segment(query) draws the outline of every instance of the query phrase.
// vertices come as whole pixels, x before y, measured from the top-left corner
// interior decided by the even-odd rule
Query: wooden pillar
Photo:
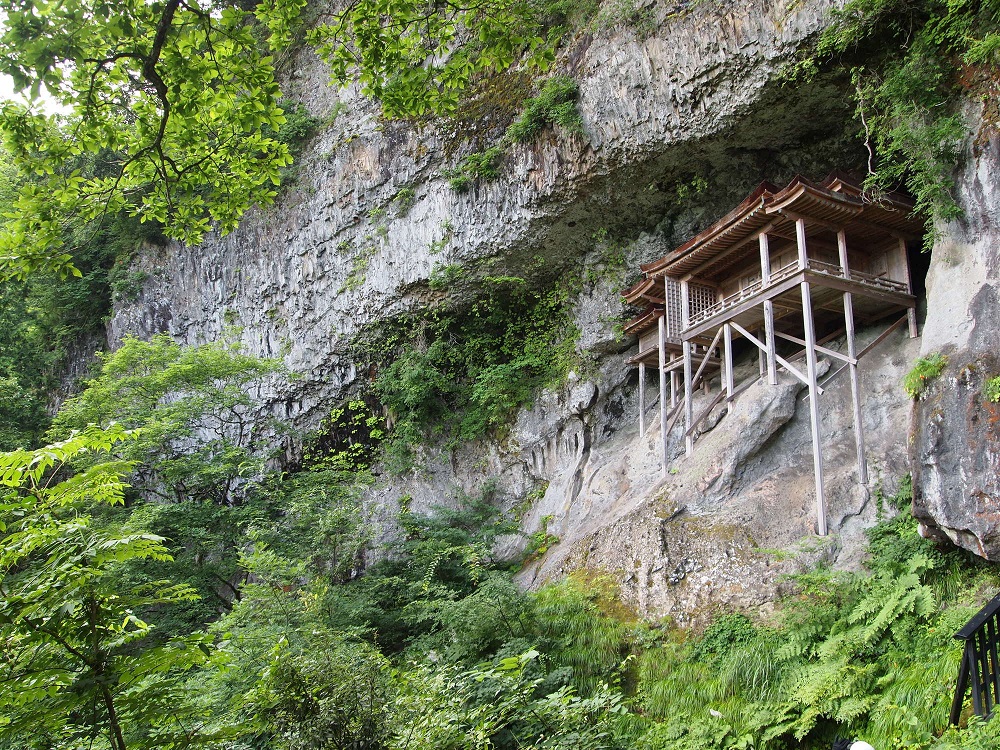
[[[675,408],[677,406],[678,392],[678,375],[676,370],[671,370],[670,375],[671,408]]]
[[[902,265],[905,269],[906,273],[906,281],[908,293],[913,294],[912,280],[912,276],[907,254],[905,241],[899,237],[898,242]],[[915,338],[919,336],[915,306],[907,309],[907,313],[909,328],[909,334],[910,338]]]
[[[769,245],[769,238],[766,232],[762,232],[758,237],[761,267],[761,271],[762,287],[767,287],[770,283],[770,268]]]
[[[769,299],[763,303],[764,311],[764,318],[767,373],[769,385],[777,385],[777,369],[774,331],[774,317],[773,304]],[[770,272],[769,239],[765,231],[758,236],[761,262],[762,286],[766,288],[770,283]]]
[[[867,485],[868,477],[863,431],[860,392],[857,365],[849,361],[848,365],[852,398],[853,419],[858,465],[858,476],[860,484]],[[849,292],[845,292],[843,298],[845,325],[848,349],[848,356],[853,360],[857,358],[855,336],[855,328],[853,310],[853,295]],[[838,247],[841,265],[845,278],[850,279],[850,269],[846,243],[846,234],[842,229],[838,234]]]
[[[726,390],[726,397],[731,400],[734,392],[733,371],[732,346],[732,326],[728,323],[724,323],[724,386]]]
[[[691,431],[693,424],[693,400],[692,377],[692,357],[691,350],[692,346],[689,341],[684,341],[682,347],[683,347],[684,369],[684,393],[685,427],[686,436],[685,441],[685,449],[686,455],[690,455],[693,451],[693,435]]]
[[[663,477],[667,475],[667,429],[666,374],[666,349],[665,316],[658,318],[659,346],[659,391],[661,452],[662,452],[661,460]]]
[[[684,363],[683,367],[684,389],[685,429],[686,434],[685,441],[685,451],[688,456],[693,452],[693,436],[691,432],[693,424],[692,349],[690,341],[684,340],[682,347]],[[690,324],[689,295],[689,283],[687,279],[681,279],[682,317],[682,329],[686,330]]]
[[[640,436],[645,436],[645,411],[646,407],[645,388],[645,365],[641,361],[638,366],[638,373],[639,381],[638,385],[639,401],[639,416]]]
[[[809,399],[817,510],[817,533],[824,537],[827,533],[826,505],[823,487],[823,467],[820,438],[819,394],[817,378],[816,338],[811,305],[811,292],[809,282],[801,282],[801,293],[805,331],[807,370],[807,376],[809,383]]]
[[[806,245],[805,220],[801,218],[796,218],[796,236],[798,255],[798,266],[799,270],[806,270],[808,263],[808,259]]]
[[[811,290],[809,282],[803,281],[800,286],[805,334],[805,351],[807,363],[807,377],[809,384],[809,400],[817,511],[817,533],[824,537],[827,533],[826,506],[823,485],[823,467],[820,438],[819,392],[817,373],[816,339],[811,300]],[[800,217],[796,222],[796,235],[799,265],[800,270],[805,269],[807,262],[805,223]]]

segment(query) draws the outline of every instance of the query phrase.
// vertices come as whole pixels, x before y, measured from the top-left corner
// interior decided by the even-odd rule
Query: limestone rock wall
[[[965,216],[944,227],[933,249],[931,268],[927,278],[927,320],[920,352],[924,355],[939,353],[949,358],[946,368],[914,406],[911,433],[915,495],[914,512],[930,534],[941,535],[989,560],[1000,560],[1000,404],[988,401],[983,391],[986,380],[1000,375],[1000,193],[997,176],[1000,172],[1000,141],[995,133],[984,133],[970,146],[958,176],[958,194]]]

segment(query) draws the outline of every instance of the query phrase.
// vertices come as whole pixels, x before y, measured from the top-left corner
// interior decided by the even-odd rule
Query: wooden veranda
[[[640,431],[645,432],[645,367],[657,367],[660,374],[660,424],[664,473],[667,469],[668,435],[683,412],[685,451],[691,453],[699,423],[720,403],[729,403],[758,377],[739,385],[734,381],[733,342],[740,337],[759,350],[759,376],[776,385],[779,368],[786,370],[808,387],[817,503],[817,533],[827,534],[819,408],[818,356],[823,355],[843,364],[850,375],[859,482],[868,483],[857,369],[855,323],[869,324],[903,312],[908,323],[910,336],[917,336],[915,305],[906,244],[923,233],[923,222],[913,214],[913,201],[891,193],[876,201],[865,199],[860,185],[836,173],[818,184],[797,176],[782,190],[764,182],[733,211],[668,255],[641,267],[645,278],[622,294],[629,303],[647,305],[645,311],[626,325],[625,332],[639,336],[638,352],[627,361],[640,367]],[[694,413],[694,391],[718,373],[721,391],[697,417]],[[847,354],[823,346],[839,336],[846,336]],[[792,363],[804,357],[805,373]],[[666,380],[671,384],[668,403]]]

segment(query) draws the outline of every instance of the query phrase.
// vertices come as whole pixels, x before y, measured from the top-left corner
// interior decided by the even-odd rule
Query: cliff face
[[[657,34],[644,40],[625,27],[575,38],[558,65],[579,82],[583,136],[549,131],[534,144],[514,146],[504,159],[501,177],[456,194],[440,172],[454,163],[452,126],[386,124],[355,92],[330,89],[322,65],[304,53],[292,75],[288,93],[328,123],[301,158],[295,182],[275,209],[251,214],[233,234],[193,247],[148,248],[135,265],[149,275],[138,299],[115,310],[108,338],[166,332],[187,343],[211,340],[232,324],[249,352],[283,357],[303,377],[284,401],[287,418],[314,427],[333,404],[366,385],[368,374],[358,372],[347,347],[356,334],[406,312],[444,303],[458,306],[475,298],[482,275],[585,277],[572,311],[592,367],[571,375],[563,389],[540,394],[502,443],[485,441],[447,453],[427,449],[415,474],[384,478],[369,498],[387,521],[404,494],[420,509],[496,485],[496,502],[522,511],[525,532],[546,528],[561,541],[521,575],[529,585],[581,566],[611,570],[640,610],[691,620],[720,600],[755,607],[774,598],[777,573],[823,555],[852,566],[862,530],[879,512],[868,491],[855,483],[848,386],[842,377],[821,403],[833,536],[819,543],[809,536],[814,518],[807,410],[798,384],[754,385],[697,445],[696,454],[683,461],[675,443],[676,470],[662,479],[657,455],[655,419],[646,436],[638,435],[636,374],[623,364],[629,344],[616,338],[612,324],[624,314],[619,295],[629,269],[664,254],[735,205],[762,178],[779,183],[797,173],[813,176],[863,163],[865,152],[852,136],[851,103],[838,81],[821,79],[797,87],[783,86],[782,71],[808,37],[820,28],[832,2],[703,3],[677,16],[656,5]],[[861,360],[869,451],[875,469],[890,483],[909,470],[904,435],[910,406],[898,384],[921,346],[898,333]],[[595,234],[624,237],[625,268],[609,265]],[[433,288],[428,280],[445,266],[461,269],[445,292]],[[796,550],[781,563],[759,549],[778,547]],[[932,303],[925,338],[947,336],[936,332]],[[970,351],[995,332],[968,335]],[[501,546],[510,554],[525,542],[514,536]],[[976,278],[995,276],[995,265]]]
[[[940,239],[935,243],[927,284],[927,323],[922,334],[921,354],[945,354],[948,363],[940,376],[932,382],[914,408],[911,437],[915,491],[914,512],[930,533],[944,534],[955,543],[991,560],[1000,560],[1000,403],[989,401],[983,388],[988,380],[1000,375],[1000,194],[997,189],[997,175],[1000,168],[1000,144],[995,134],[983,134],[969,150],[958,172],[959,197],[964,214],[961,219],[943,227]]]

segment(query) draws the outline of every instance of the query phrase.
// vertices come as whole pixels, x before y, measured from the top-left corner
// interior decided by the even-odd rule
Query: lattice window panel
[[[689,285],[689,310],[692,317],[696,315],[703,310],[714,305],[718,302],[717,292],[714,287],[693,283]]]
[[[681,284],[674,279],[667,277],[665,281],[666,303],[666,335],[670,337],[678,338],[683,326]]]

